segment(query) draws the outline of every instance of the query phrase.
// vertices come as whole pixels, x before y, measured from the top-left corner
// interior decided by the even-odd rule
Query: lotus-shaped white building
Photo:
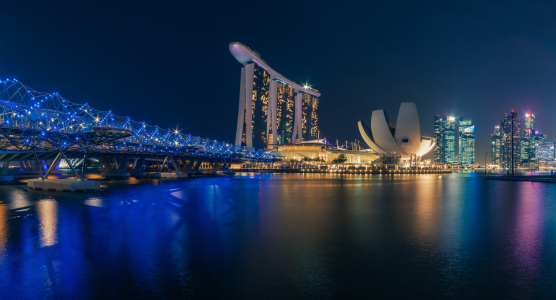
[[[400,156],[402,159],[407,158],[420,158],[434,148],[435,142],[433,138],[429,137],[421,136],[419,119],[416,107],[414,103],[402,102],[400,108],[398,115],[396,127],[390,122],[386,113],[384,110],[376,110],[372,112],[371,123],[370,128],[360,120],[358,124],[362,137],[369,147],[379,153]]]

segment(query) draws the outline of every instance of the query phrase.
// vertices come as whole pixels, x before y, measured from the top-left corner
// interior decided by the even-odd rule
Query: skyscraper
[[[471,118],[466,118],[460,117],[458,129],[459,133],[459,164],[462,166],[473,166],[474,162],[475,154],[475,143],[474,126],[472,122]]]
[[[520,158],[521,162],[525,164],[530,162],[529,161],[534,158],[535,150],[534,152],[535,143],[533,142],[533,138],[532,134],[534,134],[534,122],[535,116],[531,114],[526,114],[524,120],[524,136],[520,142]]]
[[[456,162],[456,155],[455,151],[456,147],[456,138],[455,140],[456,132],[455,125],[456,123],[455,118],[450,116],[449,118],[448,116],[444,125],[444,141],[445,143],[444,148],[444,152],[446,163],[452,163]]]
[[[491,136],[491,160],[493,165],[501,165],[501,156],[502,158],[501,152],[502,138],[502,134],[500,128],[500,126],[495,126],[495,128],[494,132]]]
[[[434,117],[434,132],[435,136],[436,144],[434,148],[434,160],[435,164],[444,164],[446,163],[445,159],[444,150],[445,150],[444,145],[444,122],[442,118],[438,115]]]
[[[513,123],[514,130],[513,131],[513,145],[512,142],[512,120],[511,114],[506,113],[504,119],[503,118],[500,125],[501,131],[501,166],[504,168],[511,168],[512,154],[512,147],[513,149],[513,156],[514,168],[516,168],[521,164],[520,159],[520,121],[518,117],[514,118]]]
[[[524,129],[525,131],[530,130],[534,130],[535,126],[535,116],[532,114],[527,113],[525,116],[524,121]]]
[[[543,143],[535,144],[535,156],[538,164],[544,163],[547,166],[554,166],[555,152],[555,143],[553,142],[545,142]]]
[[[438,115],[434,117],[434,127],[436,143],[434,150],[434,157],[435,163],[439,164],[452,163],[456,161],[455,148],[455,117],[450,116],[445,119],[440,118]]]
[[[543,134],[535,130],[535,116],[532,114],[526,114],[524,120],[524,136],[520,142],[520,159],[522,164],[526,165],[534,162],[536,154],[535,145],[539,144],[543,144],[546,140]]]
[[[277,140],[279,144],[293,144],[292,137],[294,121],[294,112],[295,108],[294,103],[294,90],[292,86],[284,82],[278,81],[277,104],[277,129],[278,138]]]
[[[318,134],[318,117],[317,113],[318,103],[318,97],[308,93],[304,93],[302,97],[303,125],[303,140],[309,140],[317,138]]]
[[[234,42],[229,45],[230,51],[237,60],[244,65],[241,70],[239,106],[235,145],[240,146],[271,149],[278,144],[289,144],[318,138],[318,116],[317,112],[319,92],[306,85],[302,86],[288,79],[270,67],[265,61],[261,59],[260,55],[241,43]]]

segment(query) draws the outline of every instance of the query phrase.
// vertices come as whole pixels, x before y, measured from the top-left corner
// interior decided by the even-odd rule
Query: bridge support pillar
[[[145,158],[144,157],[140,157],[142,158],[136,159],[135,166],[129,170],[131,176],[138,177],[146,177],[146,172],[143,172],[142,169],[145,162]]]
[[[141,172],[142,169],[145,162],[145,158],[144,157],[140,157],[142,158],[136,159],[136,161],[134,167],[130,169],[130,172]]]
[[[117,172],[125,172],[126,169],[129,163],[129,157],[124,158],[120,159],[119,163],[117,167]]]
[[[189,163],[185,164],[185,160],[184,162],[185,168],[185,172],[189,172],[193,169],[195,162],[195,160],[190,160]]]
[[[0,172],[0,182],[8,182],[13,181],[13,176],[9,175],[8,174],[9,167],[10,161],[4,161],[2,165],[2,168]]]
[[[13,176],[9,175],[8,174],[9,167],[10,161],[4,161],[2,165],[2,168],[0,172],[0,182],[8,182],[13,181]]]
[[[8,173],[10,161],[4,161],[2,165],[2,169],[1,170],[0,175],[7,175]]]
[[[202,160],[198,160],[196,164],[194,165],[193,169],[194,171],[198,171],[203,161]]]
[[[108,160],[108,159],[103,158],[102,161],[102,166],[104,167],[105,171],[111,172],[112,170],[113,172],[113,169]]]
[[[101,176],[108,177],[113,177],[126,178],[130,177],[130,173],[129,172],[125,172],[127,166],[129,162],[129,158],[124,158],[120,160],[119,165],[117,160],[116,162],[115,160],[115,168],[111,166],[108,159],[104,158],[102,160],[105,171],[101,172]]]

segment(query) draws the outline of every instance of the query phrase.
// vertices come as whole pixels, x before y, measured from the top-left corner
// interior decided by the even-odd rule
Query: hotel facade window
[[[302,137],[304,141],[315,139],[317,139],[318,133],[318,116],[317,112],[318,104],[318,98],[310,94],[303,93],[302,100],[303,98],[303,105],[302,109],[303,113],[302,117],[303,121],[303,130],[302,128],[303,135]]]
[[[261,148],[265,146],[267,142],[266,130],[266,126],[268,119],[269,95],[269,89],[270,77],[267,71],[256,64],[254,66],[253,88],[252,97],[252,109],[253,143],[253,147],[257,148]]]
[[[294,90],[292,86],[284,82],[278,82],[277,110],[277,116],[278,140],[278,144],[292,144],[292,138],[294,118]]]

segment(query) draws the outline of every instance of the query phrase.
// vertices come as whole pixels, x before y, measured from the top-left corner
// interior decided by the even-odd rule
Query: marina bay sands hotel
[[[294,144],[319,138],[317,109],[320,93],[306,85],[301,85],[285,77],[270,67],[265,61],[261,59],[259,54],[239,42],[233,42],[228,46],[232,54],[243,66],[241,70],[239,105],[235,145],[241,145],[249,147],[273,149],[280,144]]]

